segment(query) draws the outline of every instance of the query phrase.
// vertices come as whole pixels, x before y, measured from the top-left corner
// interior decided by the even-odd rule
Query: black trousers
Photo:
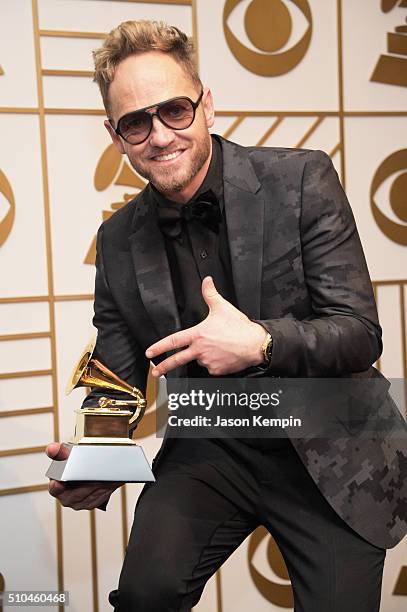
[[[133,525],[118,588],[110,593],[109,600],[117,612],[188,612],[198,602],[207,581],[252,531],[263,524],[275,539],[285,560],[293,588],[295,612],[377,612],[380,607],[381,587],[385,550],[372,545],[358,535],[338,516],[318,490],[289,441],[265,441],[264,448],[253,448],[238,440],[175,440],[165,457],[156,468],[157,483],[146,485],[137,503]]]

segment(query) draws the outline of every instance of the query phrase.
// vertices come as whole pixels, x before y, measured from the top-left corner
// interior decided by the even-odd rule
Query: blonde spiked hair
[[[135,55],[151,51],[159,51],[171,55],[180,65],[198,87],[202,87],[195,61],[194,47],[185,34],[174,26],[170,26],[164,22],[158,21],[139,20],[137,21],[125,21],[110,32],[101,47],[93,51],[93,56],[95,68],[94,75],[94,81],[98,84],[106,111],[108,115],[110,111],[109,96],[109,87],[114,78],[116,68],[119,63],[131,55]]]

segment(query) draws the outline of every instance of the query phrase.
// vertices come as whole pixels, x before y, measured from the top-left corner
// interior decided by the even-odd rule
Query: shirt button
[[[200,256],[202,259],[206,259],[208,257],[208,253],[205,249],[201,251]]]

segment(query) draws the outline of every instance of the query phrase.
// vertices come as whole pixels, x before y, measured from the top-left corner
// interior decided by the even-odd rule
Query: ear
[[[125,154],[123,143],[121,139],[116,133],[111,124],[108,120],[104,120],[104,125],[108,132],[113,142],[117,149],[121,154]]]
[[[214,125],[215,112],[214,109],[213,99],[211,91],[209,88],[205,88],[204,90],[203,103],[202,101],[205,116],[206,120],[207,127],[210,128]]]

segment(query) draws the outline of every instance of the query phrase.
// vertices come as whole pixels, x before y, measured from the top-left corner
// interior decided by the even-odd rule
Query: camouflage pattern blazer
[[[329,157],[323,152],[274,148],[247,148],[220,138],[223,154],[225,211],[228,231],[234,285],[239,309],[252,319],[259,320],[271,332],[274,342],[271,369],[264,374],[288,377],[336,377],[367,371],[381,353],[381,333],[368,272],[351,210]],[[98,330],[96,352],[101,360],[125,380],[144,390],[149,365],[143,353],[149,345],[181,328],[163,238],[156,222],[156,213],[148,185],[141,193],[104,223],[98,232],[94,323]],[[389,418],[403,433],[396,435],[372,435],[372,439],[360,438],[358,434],[338,439],[291,440],[295,449],[322,493],[338,514],[358,533],[378,547],[393,547],[407,531],[407,438],[405,422],[394,405]],[[163,460],[166,446],[173,441],[167,438],[155,459]],[[167,376],[183,376],[183,367]],[[94,391],[86,402],[99,393]]]

